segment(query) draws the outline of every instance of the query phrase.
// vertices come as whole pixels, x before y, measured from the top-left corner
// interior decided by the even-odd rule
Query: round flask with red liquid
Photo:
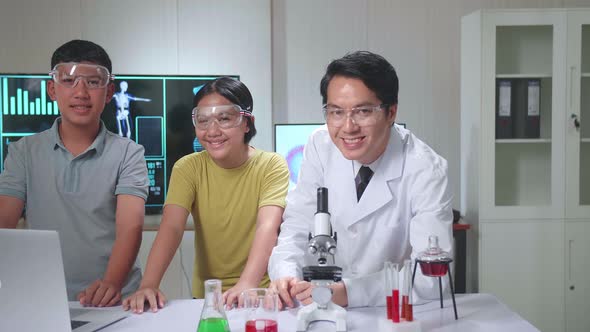
[[[429,238],[429,244],[427,249],[419,254],[416,260],[420,266],[423,275],[433,277],[440,277],[448,273],[449,263],[453,261],[451,255],[447,252],[442,250],[439,246],[438,241],[438,237],[432,234]]]

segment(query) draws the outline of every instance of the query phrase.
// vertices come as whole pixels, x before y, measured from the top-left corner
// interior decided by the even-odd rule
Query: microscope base
[[[297,331],[306,331],[310,323],[321,320],[326,321],[331,321],[335,323],[337,332],[346,332],[346,310],[340,306],[337,305],[332,302],[328,303],[327,308],[323,309],[318,308],[317,302],[311,304],[300,309],[297,316]]]

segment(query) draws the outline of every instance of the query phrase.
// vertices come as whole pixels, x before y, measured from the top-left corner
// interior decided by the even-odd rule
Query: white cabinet
[[[564,281],[563,270],[561,266],[563,259],[563,241],[555,241],[555,237],[563,237],[563,223],[553,220],[540,222],[536,221],[524,222],[520,220],[496,220],[480,224],[481,265],[480,284],[480,291],[486,293],[492,293],[542,331],[564,331],[564,294],[562,286]]]
[[[461,40],[461,204],[467,220],[479,234],[479,269],[478,273],[479,291],[493,293],[542,331],[590,331],[590,303],[588,290],[578,283],[570,291],[570,284],[577,280],[588,280],[590,264],[580,264],[570,269],[569,261],[585,253],[580,238],[590,227],[590,9],[550,9],[546,10],[482,10],[463,17]],[[576,234],[576,227],[586,231]]]
[[[565,281],[566,293],[565,297],[566,327],[568,332],[588,332],[590,329],[590,282],[589,274],[590,270],[590,259],[587,258],[590,251],[590,222],[586,221],[568,221],[565,228],[566,234],[566,258]]]

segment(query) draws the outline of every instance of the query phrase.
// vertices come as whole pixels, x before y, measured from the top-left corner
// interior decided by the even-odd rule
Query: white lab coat
[[[385,305],[385,290],[383,268],[385,260],[401,264],[406,259],[415,259],[418,253],[426,249],[429,235],[438,235],[441,249],[452,252],[452,196],[448,188],[447,162],[408,130],[395,124],[391,129],[390,140],[380,162],[361,199],[357,202],[352,161],[344,158],[329,136],[326,126],[318,129],[310,137],[305,149],[297,185],[287,196],[287,204],[277,245],[273,250],[269,263],[269,275],[272,280],[289,276],[302,278],[301,268],[308,265],[317,265],[317,258],[307,253],[308,235],[313,228],[314,215],[316,211],[317,187],[327,187],[329,192],[329,208],[333,229],[337,234],[337,251],[334,264],[343,268],[343,280],[347,290],[349,307]],[[418,267],[414,287],[414,296],[424,299],[438,299],[438,279],[423,276]],[[449,285],[446,277],[442,285]]]

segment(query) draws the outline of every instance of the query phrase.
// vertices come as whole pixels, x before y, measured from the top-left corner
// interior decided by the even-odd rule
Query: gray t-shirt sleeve
[[[121,167],[118,182],[115,191],[115,195],[124,194],[137,196],[147,200],[148,194],[148,189],[149,181],[143,146],[134,143],[130,143],[127,148]]]
[[[26,201],[26,156],[25,158],[26,145],[23,138],[19,141],[9,144],[8,149],[8,153],[5,161],[4,162],[4,169],[0,174],[0,195],[11,196]]]

